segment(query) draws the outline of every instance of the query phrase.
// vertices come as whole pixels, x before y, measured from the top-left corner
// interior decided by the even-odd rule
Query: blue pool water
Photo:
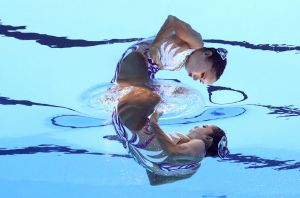
[[[0,186],[1,197],[186,197],[300,197],[300,152],[299,141],[300,111],[299,74],[300,50],[298,21],[300,16],[298,9],[300,5],[298,1],[275,2],[271,1],[253,1],[249,2],[225,1],[208,2],[190,1],[186,2],[173,0],[144,2],[134,0],[122,1],[57,1],[15,1],[0,1]],[[202,34],[206,46],[228,48],[228,65],[220,80],[212,86],[205,86],[191,80],[184,71],[174,72],[160,71],[156,77],[163,79],[179,79],[183,85],[194,89],[201,99],[201,105],[185,114],[187,107],[184,111],[172,112],[160,122],[164,130],[186,132],[195,125],[212,124],[218,125],[227,132],[231,154],[224,160],[208,158],[203,160],[201,167],[193,177],[175,183],[159,186],[150,186],[145,170],[130,157],[116,138],[114,129],[109,120],[109,106],[99,108],[93,97],[102,96],[101,91],[113,77],[115,66],[124,50],[137,40],[156,34],[168,14],[172,14],[186,21]],[[179,82],[168,80],[170,84]]]

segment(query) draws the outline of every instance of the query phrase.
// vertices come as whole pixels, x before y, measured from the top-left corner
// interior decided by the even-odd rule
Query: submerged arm
[[[169,156],[175,158],[173,159],[190,160],[196,160],[200,159],[203,154],[204,151],[205,153],[205,146],[201,140],[193,139],[189,141],[186,143],[179,144],[175,144],[169,136],[164,133],[157,123],[158,116],[158,112],[154,112],[150,120],[150,125],[155,133],[157,137],[157,138],[165,152],[168,153]]]

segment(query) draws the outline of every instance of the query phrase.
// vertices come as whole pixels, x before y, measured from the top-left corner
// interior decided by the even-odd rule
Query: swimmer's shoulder
[[[185,143],[179,144],[179,153],[172,156],[174,160],[178,160],[195,161],[200,161],[205,157],[206,153],[205,143],[202,140],[198,139],[191,139],[191,140]]]

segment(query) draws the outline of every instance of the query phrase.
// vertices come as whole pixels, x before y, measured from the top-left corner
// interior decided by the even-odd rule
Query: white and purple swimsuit
[[[176,47],[172,42],[167,41],[163,43],[162,44],[158,50],[157,54],[157,58],[158,58],[162,66],[160,66],[152,59],[149,48],[151,44],[153,41],[154,37],[149,37],[151,38],[144,39],[138,42],[127,49],[123,54],[117,65],[114,76],[111,82],[113,83],[116,82],[117,77],[120,71],[121,65],[122,62],[125,57],[132,52],[138,51],[138,50],[142,45],[146,45],[149,46],[149,47],[142,50],[143,54],[147,61],[148,73],[150,79],[154,79],[157,72],[162,69],[163,70],[179,70],[184,64],[187,57],[195,51],[195,49],[187,49],[180,52],[179,53],[180,47]]]
[[[148,138],[143,144],[139,143],[139,138],[137,134],[132,132],[124,126],[120,118],[116,109],[112,113],[112,122],[114,127],[117,134],[121,139],[123,143],[124,148],[126,148],[131,156],[135,159],[135,161],[146,169],[154,173],[159,175],[170,176],[182,175],[193,174],[201,166],[200,161],[194,161],[178,165],[171,164],[164,161],[169,156],[162,155],[164,151],[162,149],[159,151],[150,151],[145,148],[151,143],[156,136],[154,132],[149,131],[145,132],[148,136]],[[147,127],[147,123],[145,127]]]

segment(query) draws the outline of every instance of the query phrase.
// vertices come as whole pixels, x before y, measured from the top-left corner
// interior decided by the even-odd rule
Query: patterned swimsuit
[[[144,126],[143,131],[144,135],[146,135],[147,139],[140,144],[140,137],[135,133],[126,128],[122,122],[120,118],[116,109],[114,109],[112,116],[112,122],[116,132],[119,137],[122,141],[123,145],[128,151],[135,160],[137,162],[146,169],[156,174],[165,176],[184,175],[195,173],[195,172],[200,166],[200,161],[196,161],[185,163],[178,165],[168,163],[165,161],[168,157],[162,149],[158,151],[150,151],[146,149],[150,144],[153,145],[154,143],[153,141],[156,137],[155,133],[149,129],[149,122]],[[111,82],[115,83],[121,68],[121,64],[123,59],[129,54],[136,51],[142,52],[144,56],[147,61],[148,73],[150,79],[154,79],[157,72],[161,69],[175,70],[180,69],[182,64],[184,63],[187,56],[191,54],[195,50],[189,49],[179,53],[175,53],[178,48],[171,48],[174,46],[171,44],[163,43],[158,53],[158,57],[162,64],[162,67],[159,67],[157,63],[151,58],[149,47],[139,50],[144,46],[150,46],[154,38],[153,36],[152,38],[144,39],[128,48],[123,54],[119,62],[118,62],[114,76]],[[152,91],[157,91],[155,87],[151,87]]]
[[[121,64],[124,58],[129,54],[138,50],[141,46],[146,44],[146,45],[150,46],[151,41],[152,43],[153,38],[147,38],[149,39],[144,39],[129,47],[122,55],[122,56],[117,65],[113,79],[110,81],[113,83],[117,82],[116,81],[121,68]],[[147,61],[148,73],[150,79],[154,79],[156,74],[158,70],[159,72],[159,67],[151,57],[149,48],[146,48],[143,53],[143,54]]]
[[[135,161],[146,169],[156,174],[161,175],[168,176],[185,175],[194,173],[201,166],[200,161],[194,161],[178,165],[175,165],[165,162],[165,160],[168,156],[164,155],[164,151],[162,149],[159,151],[149,151],[145,148],[152,143],[155,137],[155,133],[150,130],[143,130],[148,136],[147,140],[143,143],[139,143],[139,137],[124,126],[120,118],[116,109],[112,113],[112,119],[113,125],[117,134],[122,140],[124,148],[128,150],[129,154],[135,159]],[[148,121],[144,128],[149,128],[149,123]]]
[[[121,68],[121,64],[123,60],[126,56],[132,52],[138,51],[142,52],[144,56],[147,61],[148,74],[150,79],[154,79],[155,78],[155,74],[161,69],[168,70],[179,70],[184,64],[187,57],[195,51],[195,49],[187,49],[183,51],[179,52],[179,47],[174,47],[174,44],[169,42],[164,42],[160,47],[158,51],[158,58],[160,61],[162,65],[161,67],[153,60],[151,56],[149,47],[153,41],[154,37],[149,37],[151,38],[144,39],[138,42],[127,49],[123,54],[117,65],[113,79],[111,81],[112,83],[116,82],[116,80]],[[145,49],[139,50],[143,45],[148,46]]]

